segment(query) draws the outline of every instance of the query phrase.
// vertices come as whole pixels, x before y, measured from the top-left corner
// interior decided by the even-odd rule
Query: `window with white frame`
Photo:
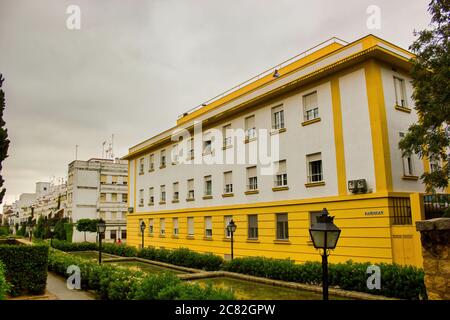
[[[204,195],[207,196],[211,196],[212,194],[212,176],[210,175],[204,177]]]
[[[176,164],[177,163],[179,162],[179,148],[178,144],[174,144],[176,145],[173,145],[171,152],[172,163]]]
[[[286,160],[282,160],[277,162],[277,172],[275,176],[275,182],[274,180],[275,187],[282,187],[287,186],[288,182],[287,181],[287,175]]]
[[[149,157],[149,171],[153,171],[154,169],[154,154],[151,154]]]
[[[232,172],[233,171],[227,171],[229,172],[224,172],[224,193],[228,194],[229,193],[233,193],[232,173]]]
[[[277,213],[276,216],[276,234],[277,240],[288,240],[289,238],[288,218],[288,214],[286,213]]]
[[[190,199],[194,199],[195,198],[194,187],[194,179],[189,179],[187,182],[187,189],[188,197],[186,198]]]
[[[173,199],[174,201],[178,201],[179,199],[179,184],[178,182],[174,182],[173,185]]]
[[[272,108],[272,128],[275,130],[283,129],[285,127],[284,120],[284,114],[283,105],[282,105]]]
[[[165,235],[165,218],[160,218],[160,235]]]
[[[304,117],[304,121],[312,120],[318,118],[319,116],[319,111],[317,99],[317,92],[313,92],[304,96],[303,97]]]
[[[149,205],[154,205],[154,187],[150,187],[149,190]]]
[[[225,236],[226,238],[230,238],[231,237],[231,233],[228,229],[227,227],[231,220],[232,220],[232,216],[230,215],[226,215],[228,216],[224,216],[224,224]]]
[[[407,102],[405,84],[405,80],[394,76],[394,83],[395,91],[396,105],[404,107],[407,107]]]
[[[177,236],[179,233],[178,218],[174,218],[172,219],[173,229],[173,235]]]
[[[257,172],[257,168],[258,167],[255,166],[247,168],[247,182],[248,182],[247,186],[247,190],[257,190],[258,188]]]
[[[316,154],[311,154],[306,156],[308,178],[307,182],[310,183],[319,182],[323,181],[323,175],[322,162],[321,153],[314,153]]]
[[[440,170],[440,165],[439,160],[435,159],[433,159],[429,161],[430,167],[430,172],[435,172],[439,170]]]
[[[149,228],[149,234],[152,235],[154,234],[154,220],[155,219],[151,218],[148,220]]]
[[[232,146],[232,133],[231,124],[230,124],[223,127],[223,147],[226,148]]]
[[[258,216],[255,214],[251,214],[253,215],[248,215],[248,239],[258,239]]]
[[[403,175],[406,176],[414,176],[414,166],[413,162],[412,155],[406,155],[402,157]],[[403,132],[399,132],[399,134],[400,138],[404,137],[404,133]]]
[[[139,174],[143,174],[144,172],[144,158],[141,158],[139,161]]]
[[[160,200],[161,202],[165,202],[166,200],[166,192],[165,185],[161,185],[160,188]]]
[[[188,142],[188,146],[189,150],[188,155],[188,160],[193,159],[194,159],[194,139],[192,138],[190,138]]]
[[[212,152],[212,140],[211,133],[209,132],[207,133],[205,133],[203,137],[203,154],[206,155],[211,154]]]
[[[188,232],[188,236],[194,236],[194,217],[188,217],[187,220],[187,226]]]
[[[166,152],[165,150],[161,150],[160,157],[160,167],[162,168],[166,166]]]
[[[205,233],[205,237],[209,238],[212,237],[212,217],[210,216],[206,216],[205,218],[204,216]]]
[[[256,137],[256,130],[255,121],[255,117],[253,114],[252,116],[246,117],[245,120],[245,138],[247,139],[251,139]]]
[[[144,189],[140,189],[139,192],[139,206],[143,206],[144,204]]]

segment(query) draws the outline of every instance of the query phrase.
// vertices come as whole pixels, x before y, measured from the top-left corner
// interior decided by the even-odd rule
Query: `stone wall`
[[[423,260],[423,264],[425,275],[425,283],[429,300],[450,300],[450,218],[438,218],[416,222],[416,229],[421,232],[421,237]]]

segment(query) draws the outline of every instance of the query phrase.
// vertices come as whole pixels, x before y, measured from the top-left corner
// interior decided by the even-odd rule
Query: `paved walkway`
[[[47,286],[46,290],[50,295],[54,296],[58,300],[93,300],[95,299],[94,295],[88,292],[81,290],[72,290],[68,289],[66,283],[66,279],[52,272],[48,272],[47,282]]]

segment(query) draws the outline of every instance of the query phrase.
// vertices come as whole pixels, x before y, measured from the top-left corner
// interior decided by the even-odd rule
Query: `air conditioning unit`
[[[134,209],[134,207],[128,207],[128,213],[133,213]]]
[[[367,187],[367,183],[366,179],[359,179],[355,180],[349,180],[348,183],[348,190],[352,193],[366,193],[368,189]]]

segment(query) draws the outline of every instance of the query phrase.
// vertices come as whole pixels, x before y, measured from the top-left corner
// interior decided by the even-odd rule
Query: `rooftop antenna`
[[[105,148],[106,142],[105,140],[102,144],[102,157],[100,158],[104,159],[105,157]]]

